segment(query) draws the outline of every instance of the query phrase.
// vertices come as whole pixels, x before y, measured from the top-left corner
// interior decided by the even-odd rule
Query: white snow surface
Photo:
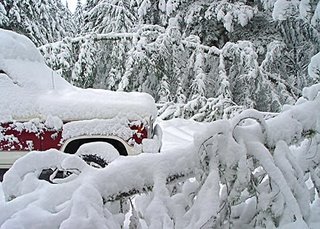
[[[18,58],[22,60],[34,62],[39,62],[44,63],[44,60],[42,56],[38,50],[37,50],[35,45],[26,37],[22,35],[20,35],[12,31],[1,29],[0,30],[0,43],[1,41],[0,50],[0,59],[3,59],[8,60],[13,59],[13,60]]]
[[[304,183],[305,178],[299,162],[308,166],[310,155],[296,159],[288,145],[297,143],[306,130],[319,130],[320,98],[318,94],[320,87],[316,85],[304,90],[304,97],[294,106],[288,107],[277,116],[268,120],[263,120],[263,114],[254,110],[247,110],[231,120],[222,120],[211,123],[201,123],[179,119],[158,122],[163,129],[163,145],[161,153],[147,154],[116,158],[105,169],[96,169],[89,166],[75,155],[64,154],[56,150],[51,150],[44,152],[32,152],[17,161],[4,177],[3,188],[5,199],[0,205],[0,228],[44,228],[48,227],[71,228],[121,228],[125,220],[124,228],[200,228],[206,225],[216,225],[211,219],[219,220],[224,201],[231,202],[238,198],[247,200],[231,206],[233,225],[238,228],[254,228],[250,222],[255,216],[260,228],[303,228],[319,228],[320,222],[318,215],[320,209],[319,200],[312,201],[312,192]],[[133,199],[135,208],[126,207],[124,213],[119,213],[119,201],[112,201],[120,193],[141,190],[153,185],[152,193],[139,195]],[[56,179],[57,184],[51,184],[37,178],[43,168],[57,168],[77,172],[64,179]],[[174,174],[184,174],[192,179],[186,179],[182,187],[177,186],[179,191],[171,196],[167,183],[167,177]],[[251,177],[266,173],[265,179],[271,178],[272,182],[262,180],[257,186],[258,202],[247,190],[248,171]],[[277,227],[267,215],[270,210],[274,216],[280,216]],[[224,183],[233,179],[236,165],[237,180],[227,187]],[[296,153],[300,150],[302,155],[309,152],[296,144]],[[258,167],[251,171],[250,167],[254,165],[251,157],[255,158]],[[271,154],[266,145],[273,150]],[[207,158],[207,163],[202,163]],[[318,160],[314,156],[312,160]],[[267,189],[272,185],[273,189]],[[138,215],[144,216],[138,219]],[[313,149],[316,145],[308,148]],[[270,203],[274,204],[269,208]]]
[[[88,135],[90,136],[97,135],[112,136],[116,136],[126,140],[131,138],[136,131],[130,129],[129,125],[128,127],[129,122],[126,118],[117,117],[112,119],[96,119],[81,121],[76,121],[67,123],[63,126],[63,130],[62,135],[63,139],[69,139],[78,136]]]
[[[4,197],[0,197],[0,229],[23,228],[66,228],[70,229],[93,228],[173,228],[250,228],[320,228],[320,204],[316,188],[320,183],[320,157],[319,153],[320,135],[320,85],[315,85],[303,90],[303,95],[294,106],[287,106],[275,117],[265,120],[263,114],[254,110],[247,110],[230,120],[221,120],[211,123],[200,123],[178,119],[159,122],[163,129],[163,146],[160,153],[151,153],[134,156],[112,158],[112,162],[106,168],[100,169],[90,167],[76,155],[65,154],[57,150],[29,153],[15,162],[11,169],[7,172],[1,185]],[[28,69],[28,63],[39,64],[39,74],[33,69],[40,82],[32,87],[32,74],[24,77],[22,69],[14,70],[13,62],[2,57],[2,68],[7,74],[0,74],[0,103],[5,105],[0,110],[1,120],[13,115],[5,109],[18,110],[16,106],[10,107],[9,100],[20,108],[15,115],[23,114],[27,117],[42,114],[53,115],[46,120],[53,126],[59,126],[60,121],[54,119],[56,109],[60,118],[80,118],[108,114],[114,115],[118,108],[122,112],[142,111],[132,107],[121,108],[126,102],[121,103],[121,107],[111,107],[107,111],[103,105],[105,99],[114,106],[119,99],[132,100],[138,99],[136,106],[141,102],[139,94],[114,94],[98,90],[84,90],[75,88],[68,84],[60,77],[50,90],[50,75],[41,75],[41,66],[49,71],[37,58],[29,60],[21,55],[13,58]],[[67,178],[56,178],[53,184],[37,178],[42,170],[52,168],[72,172]],[[117,197],[122,194],[139,191],[143,194],[136,195],[130,209],[128,201],[121,207]],[[143,104],[154,103],[150,97],[143,95]],[[180,181],[170,187],[170,182],[174,177]],[[91,104],[94,98],[101,107],[96,108]],[[152,113],[153,108],[149,107],[143,111]],[[100,151],[100,146],[95,145],[93,151]],[[73,127],[70,126],[69,136],[73,134]],[[21,44],[29,42],[22,38]],[[105,97],[108,93],[113,101]],[[11,71],[16,78],[10,78]],[[79,99],[84,102],[78,106]],[[22,93],[22,98],[15,98]],[[144,192],[152,187],[152,191]],[[124,225],[124,221],[131,221]],[[40,80],[47,76],[45,81]]]
[[[101,118],[126,117],[131,120],[139,119],[142,117],[156,117],[157,112],[154,100],[150,95],[143,93],[138,93],[114,92],[105,90],[91,89],[83,89],[77,88],[71,85],[46,65],[40,53],[29,39],[10,31],[0,29],[0,69],[6,73],[0,73],[0,121],[23,120],[29,120],[35,118],[39,118],[45,120],[49,116],[56,116],[65,121]]]

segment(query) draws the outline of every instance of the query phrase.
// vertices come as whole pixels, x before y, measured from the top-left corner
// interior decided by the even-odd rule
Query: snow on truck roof
[[[49,116],[57,116],[64,121],[75,120],[121,117],[126,117],[130,119],[138,119],[142,117],[156,116],[157,112],[154,100],[151,96],[145,93],[129,92],[114,92],[106,90],[94,89],[83,89],[75,87],[70,84],[46,65],[42,56],[33,43],[26,37],[11,31],[0,29],[0,121],[23,120],[28,120],[34,118],[38,118],[45,119]]]

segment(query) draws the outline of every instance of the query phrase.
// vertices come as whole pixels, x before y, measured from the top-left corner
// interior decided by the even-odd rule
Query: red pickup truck
[[[160,150],[160,130],[152,126],[157,113],[156,107],[153,99],[149,94],[137,93],[115,92],[97,89],[81,89],[71,85],[45,64],[42,56],[31,41],[26,37],[10,31],[0,29],[0,168],[9,168],[16,159],[33,150],[42,151],[53,148],[72,154],[76,152],[81,145],[92,142],[105,142],[110,144],[122,155],[132,155],[147,151],[153,151],[149,148]]]

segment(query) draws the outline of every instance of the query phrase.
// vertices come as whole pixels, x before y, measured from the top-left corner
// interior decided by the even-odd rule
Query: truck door
[[[31,122],[11,122],[7,123],[0,123],[0,151],[25,151],[40,150],[41,145],[40,144],[41,132],[37,123]]]
[[[45,126],[45,127],[41,135],[41,149],[42,151],[47,150],[52,148],[59,149],[61,148],[62,133],[62,129],[56,129]]]

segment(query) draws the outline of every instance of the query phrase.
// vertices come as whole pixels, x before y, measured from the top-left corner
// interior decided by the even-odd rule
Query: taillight
[[[134,140],[135,143],[140,144],[141,144],[143,139],[148,137],[148,131],[147,126],[146,126],[141,122],[133,122],[129,124],[130,128],[130,129],[134,131],[134,133],[131,139]]]

